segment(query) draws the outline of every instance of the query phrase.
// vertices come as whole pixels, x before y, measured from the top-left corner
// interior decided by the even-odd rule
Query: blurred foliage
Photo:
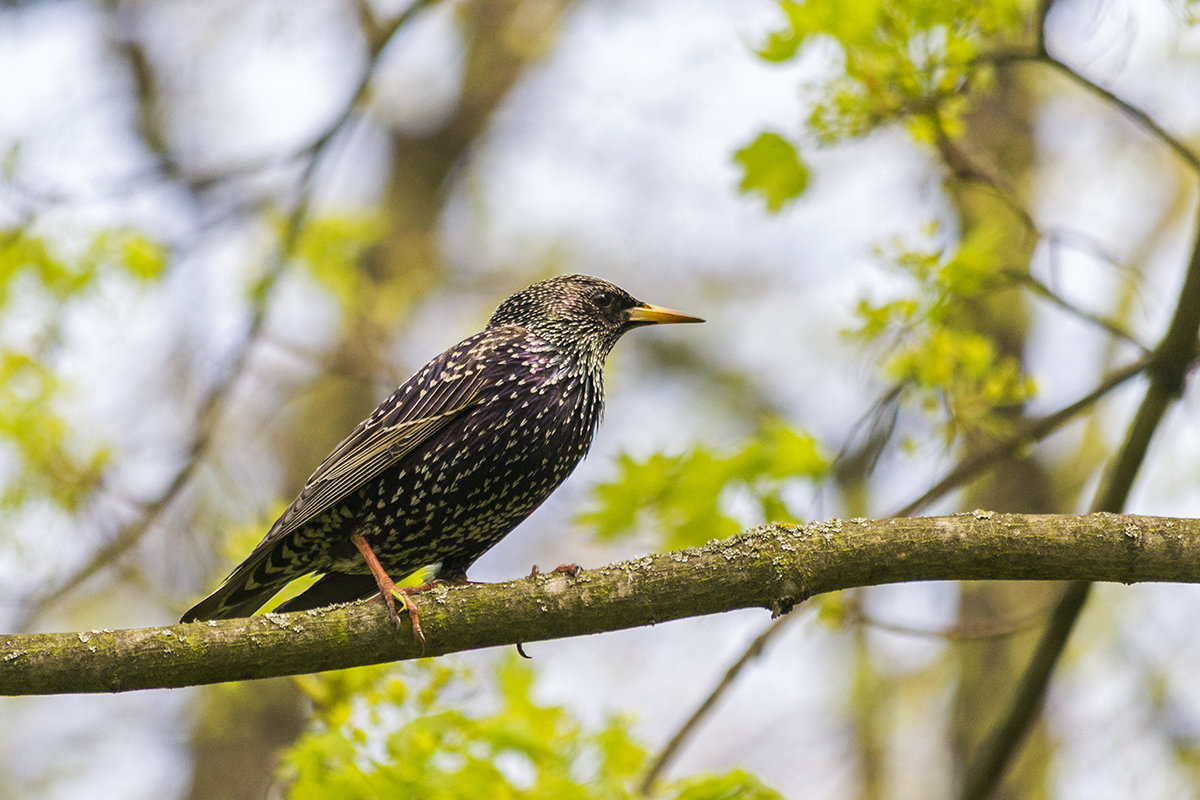
[[[757,52],[763,60],[777,64],[797,59],[804,45],[816,41],[836,48],[836,66],[829,80],[804,87],[812,107],[805,128],[818,144],[832,144],[863,136],[882,126],[903,124],[915,141],[930,142],[941,136],[954,136],[962,131],[962,119],[992,84],[990,65],[979,57],[984,48],[1010,43],[1022,36],[1032,3],[1027,0],[918,0],[902,3],[885,0],[856,0],[851,11],[845,4],[818,0],[781,0],[778,4],[786,20],[783,26],[769,34]],[[807,188],[807,170],[795,144],[777,133],[765,132],[733,156],[742,168],[741,190],[761,192],[770,211],[777,212]]]
[[[780,0],[786,24],[769,35],[757,54],[773,64],[797,59],[804,45],[816,39],[835,46],[840,57],[832,79],[814,88],[815,103],[805,129],[817,144],[829,144],[864,135],[882,125],[903,125],[914,140],[924,143],[961,133],[963,116],[992,84],[981,51],[1018,38],[1025,29],[1030,4],[1016,0],[919,0],[902,4],[881,0],[860,0],[851,12],[842,3]],[[998,272],[1005,235],[999,226],[973,226],[963,241],[927,252],[901,248],[880,252],[883,261],[902,275],[906,291],[879,303],[863,298],[856,310],[862,324],[852,333],[865,345],[877,345],[882,376],[902,389],[901,398],[926,412],[948,442],[973,430],[999,431],[1003,424],[1002,410],[1029,400],[1035,388],[1017,358],[1004,354],[994,340],[976,328],[972,305],[991,292],[1012,287],[1012,279]],[[735,452],[719,454],[701,445],[683,456],[654,455],[644,459],[621,458],[617,477],[595,488],[595,508],[580,517],[605,540],[624,536],[644,526],[658,531],[667,547],[683,547],[726,536],[761,521],[794,521],[797,515],[784,499],[789,482],[821,479],[829,469],[812,437],[778,422],[763,429]],[[766,130],[733,155],[742,174],[740,191],[760,196],[771,213],[779,212],[807,188],[810,174],[796,143],[778,133]],[[758,517],[737,516],[732,508],[753,506]]]
[[[25,228],[0,229],[0,308],[7,307],[15,294],[38,292],[60,302],[78,299],[95,288],[102,278],[123,275],[144,281],[155,280],[163,275],[167,255],[161,246],[151,241],[138,231],[127,229],[102,230],[95,234],[74,254],[67,256],[58,253],[52,241]]]
[[[995,342],[974,328],[973,304],[990,292],[1012,288],[1011,277],[998,271],[997,265],[1005,263],[997,251],[1005,245],[998,226],[975,225],[966,238],[953,247],[925,252],[904,249],[882,257],[904,277],[908,290],[902,297],[878,302],[862,299],[855,310],[862,323],[853,334],[865,342],[879,344],[884,355],[883,370],[889,378],[899,383],[908,397],[941,420],[945,439],[952,440],[957,434],[982,429],[999,431],[1004,423],[997,411],[1022,403],[1032,397],[1036,389],[1031,378],[1023,373],[1018,358],[1001,354]]]
[[[62,387],[56,375],[43,364],[26,354],[6,349],[0,353],[0,438],[6,451],[16,462],[12,477],[6,480],[0,496],[0,508],[10,509],[32,498],[43,498],[74,511],[83,498],[99,483],[108,460],[107,449],[100,445],[80,453],[68,421],[52,409]]]
[[[357,308],[366,296],[375,290],[376,283],[364,269],[363,258],[366,251],[382,237],[386,229],[382,217],[376,214],[361,213],[352,215],[329,215],[313,218],[305,224],[300,234],[295,253],[298,262],[310,275],[338,301],[342,309],[351,310]]]
[[[634,787],[648,764],[647,753],[632,739],[627,718],[613,717],[600,727],[591,730],[561,707],[541,704],[533,697],[533,671],[514,656],[503,660],[481,681],[459,663],[446,659],[395,666],[370,667],[296,679],[315,707],[310,730],[285,752],[279,776],[289,800],[407,797],[453,800],[470,797],[584,800],[615,800],[644,797]],[[689,800],[775,800],[781,796],[745,773],[735,771],[721,775],[691,777],[666,786],[659,796]]]
[[[807,481],[819,481],[828,471],[829,463],[812,435],[794,430],[780,419],[766,424],[737,448],[722,453],[700,445],[681,455],[654,454],[640,461],[625,455],[618,460],[618,476],[595,487],[593,509],[579,516],[582,523],[592,526],[601,538],[611,540],[632,534],[645,527],[658,532],[667,548],[682,548],[733,535],[748,525],[769,521],[798,521],[785,498],[788,488]],[[754,519],[736,515],[733,508],[739,499],[757,513]]]
[[[382,211],[360,210],[342,213],[321,215],[307,220],[299,232],[292,255],[295,265],[312,279],[337,302],[344,324],[357,328],[356,336],[361,337],[365,325],[384,336],[406,318],[412,306],[431,286],[436,277],[437,268],[414,257],[411,252],[434,247],[431,233],[417,228],[389,225]]]
[[[64,255],[59,250],[62,237],[53,240],[34,233],[29,227],[0,230],[0,312],[8,322],[0,327],[0,465],[7,461],[0,508],[9,510],[32,500],[47,500],[67,510],[75,510],[101,481],[110,455],[103,442],[92,441],[74,425],[61,408],[71,389],[55,369],[55,356],[63,337],[63,328],[69,313],[99,292],[106,281],[116,279],[145,283],[158,280],[164,273],[167,256],[163,248],[140,233],[129,229],[102,229]],[[19,304],[20,315],[7,313]]]
[[[889,0],[858,0],[851,13],[843,3],[779,0],[785,24],[768,35],[757,52],[766,62],[781,63],[797,59],[806,45],[815,42],[835,48],[834,68],[826,81],[806,87],[813,104],[804,132],[820,146],[866,135],[881,126],[902,125],[915,142],[928,143],[963,132],[963,118],[993,85],[984,50],[1015,43],[1026,33],[1033,3],[1020,0],[917,0],[898,4]],[[883,259],[905,276],[910,293],[878,303],[864,298],[856,309],[862,323],[854,333],[865,344],[880,344],[882,376],[903,388],[903,398],[933,416],[948,442],[963,432],[981,429],[996,430],[1002,423],[998,411],[1030,399],[1035,388],[1015,357],[1003,355],[995,341],[974,328],[971,304],[988,292],[1010,286],[1011,280],[996,271],[1004,243],[1000,226],[972,228],[967,239],[932,253],[899,249]],[[765,132],[733,155],[742,170],[741,191],[761,194],[770,212],[777,212],[804,192],[809,179],[798,145],[775,132]],[[690,514],[677,511],[667,517],[669,532],[679,529],[671,520],[692,517],[715,506],[713,501],[697,502]],[[610,510],[599,528],[605,533],[622,518]],[[723,485],[709,485],[712,498],[721,495]],[[723,517],[718,527],[729,531],[729,518]],[[605,488],[601,495],[615,501],[613,490]],[[634,468],[626,463],[627,479]]]
[[[812,94],[817,100],[808,121],[808,128],[821,142],[834,142],[863,135],[880,126],[904,122],[917,138],[927,138],[931,131],[960,132],[962,115],[971,107],[972,92],[986,87],[988,75],[977,57],[984,46],[993,46],[1020,36],[1032,2],[1017,0],[914,0],[902,4],[888,0],[856,0],[852,13],[842,3],[781,0],[779,5],[787,20],[783,27],[770,34],[758,53],[765,61],[782,62],[794,59],[803,45],[817,37],[837,47],[842,71]]]
[[[743,167],[744,174],[738,189],[743,193],[757,193],[764,198],[768,210],[774,213],[780,211],[785,204],[801,195],[808,185],[809,173],[796,148],[791,142],[777,133],[763,132],[751,143],[735,153],[735,160]]]

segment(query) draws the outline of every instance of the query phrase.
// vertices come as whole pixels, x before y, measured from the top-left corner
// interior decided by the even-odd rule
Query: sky
[[[646,388],[642,337],[690,337],[708,357],[757,377],[772,403],[834,447],[848,436],[880,384],[845,331],[858,299],[904,291],[900,279],[879,266],[878,247],[934,221],[953,225],[934,159],[899,131],[882,131],[854,144],[806,152],[815,174],[808,194],[775,217],[738,192],[733,153],[765,128],[798,132],[805,114],[803,86],[830,66],[821,47],[789,66],[766,65],[752,51],[780,17],[772,2],[592,1],[571,8],[551,52],[516,86],[458,176],[443,224],[441,245],[456,269],[457,281],[421,301],[412,334],[393,345],[395,362],[412,368],[479,326],[515,269],[539,260],[613,279],[645,300],[705,316],[706,326],[639,332],[622,342],[610,366],[605,424],[589,459],[528,524],[477,564],[473,579],[497,580],[527,573],[531,563],[601,563],[638,552],[639,541],[611,548],[561,534],[621,452],[678,451],[692,441],[732,445],[747,429],[701,382],[674,374]],[[82,386],[76,412],[133,464],[118,477],[129,496],[150,494],[187,430],[169,408],[137,403],[141,389],[171,381],[161,366],[180,355],[219,374],[244,326],[242,265],[269,246],[260,228],[198,217],[187,197],[163,182],[142,180],[152,165],[125,133],[133,109],[105,50],[109,19],[88,2],[13,5],[0,16],[0,154],[19,144],[18,179],[0,187],[0,224],[16,223],[30,206],[45,207],[36,224],[67,239],[100,225],[135,224],[171,242],[179,256],[160,291],[118,287],[72,317],[67,371]],[[343,104],[363,63],[355,27],[339,1],[192,0],[139,6],[128,17],[168,58],[169,133],[183,163],[198,171],[274,157],[304,145]],[[1038,223],[1099,244],[1118,259],[1146,265],[1131,321],[1143,341],[1152,342],[1165,322],[1192,236],[1190,212],[1167,214],[1197,199],[1169,153],[1096,99],[1061,81],[1048,83],[1037,116],[1038,183],[1029,190]],[[1170,754],[1144,733],[1154,720],[1119,712],[1140,698],[1138,653],[1160,664],[1180,708],[1200,709],[1188,679],[1200,665],[1200,648],[1190,643],[1200,592],[1172,587],[1101,587],[1097,607],[1120,632],[1114,642],[1085,650],[1049,697],[1051,727],[1065,745],[1054,783],[1059,797],[1180,797]],[[789,796],[840,798],[856,796],[846,713],[848,639],[803,613],[749,672],[677,764],[679,772],[743,764]],[[3,701],[0,762],[18,797],[174,798],[187,789],[191,692]],[[659,745],[768,621],[765,611],[742,612],[533,647],[540,695],[597,722],[616,710],[634,711],[644,740]],[[1177,37],[1172,4],[1082,1],[1057,4],[1048,32],[1056,54],[1183,136],[1200,129],[1200,103],[1178,102],[1200,78],[1196,31]],[[459,65],[451,11],[437,10],[420,20],[389,46],[369,120],[351,127],[321,170],[323,210],[366,208],[378,195],[384,144],[379,119],[415,132],[434,128],[454,102]],[[1133,512],[1198,516],[1199,401],[1189,398],[1171,416],[1130,504]],[[1056,408],[1088,387],[1107,351],[1076,322],[1040,306],[1034,317],[1038,411]],[[313,287],[295,279],[284,286],[258,367],[294,377],[309,370],[288,353],[317,349],[337,331],[338,315]],[[1127,284],[1088,247],[1039,245],[1034,270],[1084,307],[1105,308]],[[871,609],[896,621],[935,628],[955,619],[955,593],[949,585],[931,584],[881,588],[870,594]],[[953,462],[935,442],[884,466],[874,510],[882,514],[910,498]],[[60,542],[52,534],[0,554],[0,613],[42,581]],[[77,607],[47,621],[48,630],[170,623],[170,602],[139,604],[137,587],[98,618]],[[942,640],[871,631],[882,669],[913,673],[943,652]],[[256,510],[280,476],[235,476],[239,504]],[[897,765],[894,797],[930,797],[940,790]],[[912,725],[936,736],[947,697],[924,708],[906,707]],[[1117,433],[1140,396],[1133,386],[1106,407]],[[814,494],[801,507],[816,519],[838,513],[834,500]],[[908,759],[936,758],[918,736],[896,750]],[[160,560],[173,554],[166,531],[145,545]],[[284,165],[258,180],[285,187],[295,173]],[[98,530],[71,530],[49,515],[51,532],[96,538]],[[270,444],[231,422],[229,435],[248,435],[250,452]],[[21,336],[20,318],[3,320],[0,333]],[[1070,431],[1049,446],[1072,447]]]

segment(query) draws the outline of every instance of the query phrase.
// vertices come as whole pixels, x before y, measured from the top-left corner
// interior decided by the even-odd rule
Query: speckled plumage
[[[601,415],[603,400],[602,366],[613,345],[630,327],[665,322],[695,322],[696,318],[641,303],[616,286],[589,276],[567,275],[539,282],[509,297],[497,309],[485,329],[443,352],[397,389],[325,459],[259,545],[217,591],[184,614],[183,621],[251,615],[290,581],[310,573],[325,573],[310,589],[280,606],[279,611],[299,610],[366,597],[383,588],[350,538],[357,533],[367,540],[386,573],[397,579],[436,562],[440,579],[463,579],[469,566],[521,522],[567,477],[588,450]]]

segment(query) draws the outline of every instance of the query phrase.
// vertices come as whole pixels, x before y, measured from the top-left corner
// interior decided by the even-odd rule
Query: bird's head
[[[632,328],[656,324],[704,322],[701,318],[641,302],[616,285],[594,277],[576,274],[559,276],[538,282],[517,292],[501,303],[491,318],[488,326],[516,325],[524,327],[549,341],[573,359],[590,368],[599,368],[614,344],[624,333]]]

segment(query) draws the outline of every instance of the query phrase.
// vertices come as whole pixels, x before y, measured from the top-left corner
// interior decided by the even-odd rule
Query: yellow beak
[[[663,307],[644,303],[629,309],[625,312],[628,320],[632,323],[639,324],[703,323],[705,320],[701,318]]]

